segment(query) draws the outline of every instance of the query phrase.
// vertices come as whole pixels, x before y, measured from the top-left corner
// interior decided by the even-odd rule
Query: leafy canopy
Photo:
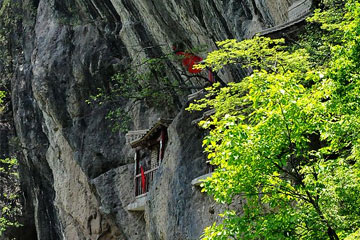
[[[252,70],[252,74],[238,83],[232,83],[223,88],[216,86],[209,88],[207,97],[189,105],[189,110],[216,109],[215,114],[208,119],[200,122],[201,126],[210,130],[210,134],[205,138],[203,143],[211,164],[218,166],[214,174],[203,183],[204,191],[212,195],[217,202],[231,204],[236,196],[243,196],[246,200],[241,209],[226,211],[222,214],[223,222],[206,228],[203,236],[203,240],[225,239],[356,239],[360,230],[360,66],[360,4],[358,0],[338,1],[323,1],[325,10],[315,12],[311,20],[321,25],[320,34],[316,33],[312,39],[306,37],[301,47],[288,47],[283,44],[285,40],[259,37],[239,42],[235,40],[228,40],[218,43],[220,49],[209,54],[201,67],[210,67],[217,70],[228,64],[240,63],[242,67]],[[337,13],[333,14],[339,6],[343,6]]]

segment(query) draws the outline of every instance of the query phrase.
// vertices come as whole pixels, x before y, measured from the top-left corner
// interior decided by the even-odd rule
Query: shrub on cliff
[[[20,18],[19,13],[19,2],[9,0],[0,1],[0,79],[0,114],[4,114],[9,108],[8,99],[4,101],[5,98],[9,98],[9,94],[5,94],[9,89],[10,81],[13,76],[14,60],[14,53],[20,50],[15,48],[14,41],[14,33],[17,28],[17,24]],[[11,227],[17,227],[20,225],[16,220],[21,214],[21,207],[18,196],[19,187],[17,183],[13,183],[18,181],[17,164],[17,160],[13,158],[0,159],[0,238],[3,237],[4,232]],[[3,153],[5,149],[1,149]]]
[[[18,200],[18,193],[19,189],[14,189],[13,182],[14,178],[18,178],[17,171],[17,160],[13,158],[9,158],[5,159],[0,159],[0,181],[1,185],[0,189],[1,193],[0,198],[0,236],[10,227],[18,227],[21,225],[15,220],[21,213],[21,208],[20,204]]]
[[[218,167],[214,175],[203,183],[205,191],[212,195],[217,202],[229,205],[237,195],[246,199],[242,209],[238,211],[227,211],[222,214],[223,222],[207,227],[202,238],[206,240],[219,239],[355,239],[360,229],[360,52],[360,4],[358,0],[337,1],[323,1],[323,11],[317,10],[311,20],[321,25],[321,31],[306,39],[299,46],[291,48],[283,45],[284,41],[260,37],[242,41],[228,40],[219,43],[220,49],[209,54],[203,65],[215,69],[219,69],[228,64],[240,63],[243,67],[252,69],[252,74],[238,83],[233,83],[223,89],[217,86],[210,88],[207,97],[189,106],[189,110],[216,109],[215,114],[205,121],[199,122],[201,126],[210,130],[210,134],[204,140],[205,150],[208,154],[210,162]]]

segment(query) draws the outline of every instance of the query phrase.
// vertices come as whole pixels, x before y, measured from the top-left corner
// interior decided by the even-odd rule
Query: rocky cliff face
[[[132,129],[147,129],[158,117],[175,118],[168,129],[169,139],[164,158],[148,195],[145,212],[128,212],[125,207],[135,200],[133,192],[133,179],[134,173],[133,152],[125,140],[125,133],[112,133],[109,121],[105,119],[107,105],[100,107],[89,106],[85,102],[91,94],[95,94],[98,87],[106,87],[108,80],[115,71],[131,60],[168,52],[174,42],[183,42],[188,48],[206,43],[209,51],[216,48],[215,41],[231,38],[243,39],[261,30],[286,22],[291,19],[288,8],[305,1],[285,0],[232,0],[228,1],[212,0],[206,1],[190,0],[23,0],[22,43],[23,57],[12,83],[12,101],[16,132],[21,144],[24,158],[21,162],[21,177],[26,205],[33,210],[38,240],[65,239],[195,239],[199,237],[204,227],[216,220],[219,208],[196,187],[191,186],[191,180],[205,173],[206,164],[201,149],[201,139],[204,133],[190,123],[196,117],[179,108],[174,112],[155,110],[142,105],[132,112]],[[230,80],[241,77],[238,71],[222,72],[223,78]],[[180,101],[186,106],[186,98],[179,96]],[[180,67],[175,64],[169,68],[175,69]],[[121,106],[126,107],[128,103],[124,101]],[[178,77],[174,71],[172,77]],[[296,15],[296,9],[291,12]]]

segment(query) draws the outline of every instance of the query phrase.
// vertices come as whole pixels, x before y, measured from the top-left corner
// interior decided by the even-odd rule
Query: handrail
[[[156,167],[151,169],[144,172],[144,175],[146,175],[151,172],[156,171],[159,167],[158,166]],[[141,177],[142,174],[140,173],[134,176],[136,177],[134,178]]]
[[[135,197],[138,197],[143,195],[147,193],[153,181],[155,172],[158,170],[159,166],[158,166],[146,171],[142,174],[141,173],[136,175],[135,175],[134,179],[135,189]],[[143,182],[142,175],[144,175],[144,179],[145,181]],[[144,187],[143,184],[144,183],[145,183]]]
[[[252,37],[256,35],[257,34],[260,36],[265,36],[265,35],[277,32],[293,26],[302,22],[309,16],[311,15],[311,12],[309,10],[302,15],[297,18],[285,23],[269,28],[263,30],[253,34]]]
[[[147,133],[149,129],[145,129],[143,130],[139,130],[129,131],[125,136],[127,144],[129,144],[139,139],[141,139],[141,137],[142,137]]]

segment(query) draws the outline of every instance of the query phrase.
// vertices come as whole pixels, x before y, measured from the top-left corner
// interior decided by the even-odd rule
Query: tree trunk
[[[328,229],[327,232],[330,239],[331,240],[339,240],[339,238],[334,230],[329,226],[328,225]]]

